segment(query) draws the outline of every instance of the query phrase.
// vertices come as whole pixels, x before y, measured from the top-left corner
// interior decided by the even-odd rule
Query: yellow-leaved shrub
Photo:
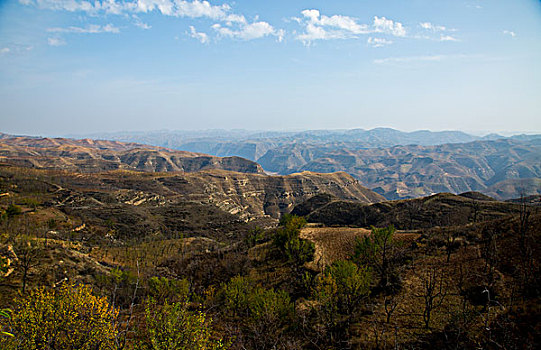
[[[98,350],[115,348],[115,339],[118,333],[115,322],[117,314],[110,306],[105,298],[93,295],[91,287],[83,285],[64,285],[53,291],[45,288],[36,289],[25,295],[14,300],[13,309],[7,328],[13,337],[0,339],[0,349],[61,349]]]

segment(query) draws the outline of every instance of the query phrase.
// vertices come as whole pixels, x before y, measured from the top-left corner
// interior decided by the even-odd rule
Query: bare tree
[[[401,301],[401,298],[397,295],[393,295],[389,296],[385,296],[384,299],[384,309],[386,317],[386,323],[390,323],[391,319],[391,318]]]
[[[478,201],[474,199],[472,199],[471,203],[472,219],[474,223],[477,223],[480,211],[480,206]]]
[[[28,237],[24,236],[19,238],[16,243],[15,249],[18,259],[18,265],[21,267],[23,275],[22,278],[22,293],[25,293],[28,281],[29,275],[32,269],[38,265],[39,265],[39,259],[43,253],[43,249],[36,240],[33,240]]]
[[[426,328],[430,329],[430,323],[434,310],[438,309],[442,304],[446,297],[448,292],[446,284],[444,281],[444,273],[436,267],[430,267],[421,279],[423,288],[421,292],[417,296],[423,299],[424,303],[423,316],[423,320]]]
[[[416,200],[410,200],[405,203],[406,214],[407,213],[408,215],[409,227],[407,227],[411,230],[414,229],[414,222],[416,218],[419,214],[421,210],[421,204]]]

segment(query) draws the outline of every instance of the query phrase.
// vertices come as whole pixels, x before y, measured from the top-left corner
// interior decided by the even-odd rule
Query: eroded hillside
[[[167,148],[112,141],[98,141],[87,139],[80,140],[20,137],[2,138],[0,144],[0,161],[19,166],[49,169],[61,169],[84,172],[94,172],[119,169],[153,172],[166,171],[192,172],[209,169],[220,169],[250,173],[263,173],[262,168],[256,163],[240,157],[227,157],[223,158],[196,153],[172,150]]]

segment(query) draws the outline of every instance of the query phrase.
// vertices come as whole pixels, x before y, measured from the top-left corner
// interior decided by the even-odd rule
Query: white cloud
[[[196,27],[190,26],[190,31],[189,36],[195,39],[196,39],[202,43],[205,44],[209,42],[209,39],[207,34],[202,32],[197,32],[195,28]]]
[[[66,45],[66,43],[63,39],[59,38],[48,38],[48,45],[57,47],[60,46]]]
[[[102,0],[89,1],[83,0],[19,0],[22,4],[29,5],[34,5],[42,9],[55,10],[62,10],[71,12],[75,12],[79,11],[91,14],[102,13],[119,15],[133,13],[147,13],[155,11],[167,16],[198,18],[204,17],[216,20],[225,20],[233,22],[245,20],[243,16],[231,14],[231,8],[228,4],[216,5],[212,5],[208,1],[194,0],[190,1],[180,0],[136,0],[132,1]]]
[[[391,34],[395,36],[402,37],[406,36],[406,31],[402,24],[403,23],[395,22],[384,17],[379,17],[375,16],[373,25],[376,33],[377,32]]]
[[[65,28],[60,27],[48,28],[46,31],[56,33],[73,33],[86,34],[109,33],[119,33],[120,29],[111,24],[108,24],[104,26],[92,24],[85,28],[79,27],[75,27],[73,26]]]
[[[241,14],[234,13],[230,5],[226,4],[214,5],[204,0],[134,0],[130,1],[108,0],[18,0],[23,4],[36,6],[43,9],[74,12],[79,11],[94,16],[102,14],[124,15],[135,19],[134,25],[144,29],[152,28],[140,20],[137,14],[157,12],[165,16],[195,18],[207,18],[221,23],[212,27],[223,36],[247,40],[273,35],[277,37],[279,42],[283,40],[286,31],[280,29],[276,29],[269,23],[256,19],[251,23]],[[118,33],[119,29],[111,25],[101,27],[95,25],[85,28],[78,27],[58,28],[50,28],[49,32],[88,33],[100,33],[105,32]],[[204,40],[199,35],[198,40]]]
[[[20,2],[26,5],[34,4],[40,8],[44,9],[55,10],[62,10],[70,12],[82,11],[87,12],[94,12],[98,11],[101,6],[101,2],[99,1],[92,3],[89,1],[65,0],[25,0]],[[109,2],[108,0],[103,2]]]
[[[360,23],[356,18],[340,15],[327,16],[321,14],[319,10],[315,9],[308,9],[301,12],[302,18],[292,17],[293,20],[304,26],[304,32],[297,35],[297,39],[303,41],[304,45],[309,45],[316,40],[345,39],[357,38],[362,34],[378,33],[400,37],[406,36],[406,31],[404,27],[401,23],[382,17],[375,16],[372,25]]]
[[[442,41],[455,41],[455,42],[459,41],[458,39],[450,35],[441,35],[439,40]]]
[[[360,34],[369,33],[368,25],[359,24],[356,19],[348,16],[336,15],[330,16],[321,15],[319,10],[313,9],[308,9],[301,12],[303,16],[303,19],[294,17],[293,20],[305,25],[305,32],[297,35],[297,39],[301,41],[306,45],[310,45],[314,40],[321,40],[340,39],[353,38]]]
[[[516,33],[512,31],[505,30],[504,29],[503,34],[509,35],[514,38],[515,36],[516,38]]]
[[[211,27],[216,30],[220,35],[237,39],[245,40],[249,40],[256,39],[271,35],[277,36],[279,42],[283,40],[284,32],[283,30],[276,30],[273,26],[266,22],[260,21],[255,23],[245,24],[241,25],[238,30],[232,29],[229,27],[225,27],[219,24],[215,24]]]
[[[419,24],[423,29],[433,31],[433,32],[440,31],[445,31],[448,29],[444,26],[435,25],[429,22],[423,22]]]
[[[305,28],[305,32],[298,35],[297,39],[309,46],[312,41],[319,40],[342,39],[348,38],[348,33],[342,31],[332,30],[327,30],[322,27],[315,25],[311,23],[308,23]]]
[[[379,38],[369,37],[367,41],[367,44],[373,47],[377,48],[382,47],[386,45],[389,45],[393,43],[393,41],[382,38]]]
[[[356,19],[348,16],[336,15],[330,16],[320,15],[320,11],[314,9],[312,10],[305,10],[301,12],[305,18],[308,18],[310,23],[321,26],[333,27],[341,29],[355,34],[368,33],[368,26],[357,23]]]
[[[0,50],[0,55],[8,54],[11,51],[10,48],[6,47],[2,48]]]

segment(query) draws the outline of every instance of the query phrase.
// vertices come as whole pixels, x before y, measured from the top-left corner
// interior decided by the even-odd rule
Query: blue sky
[[[42,135],[134,130],[235,128],[276,130],[392,127],[406,131],[420,129],[483,132],[541,132],[541,0],[488,0],[258,1],[136,0],[132,1],[26,0],[0,0],[0,119],[2,132]]]

